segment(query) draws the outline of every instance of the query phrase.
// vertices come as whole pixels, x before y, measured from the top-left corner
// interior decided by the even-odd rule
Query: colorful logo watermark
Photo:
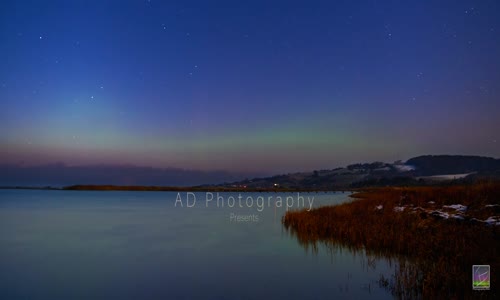
[[[474,290],[489,290],[490,288],[490,266],[488,265],[473,265],[472,272],[472,286]]]

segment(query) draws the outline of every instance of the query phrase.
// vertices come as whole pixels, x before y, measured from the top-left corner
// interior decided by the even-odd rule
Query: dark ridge
[[[445,174],[456,174],[478,172],[489,172],[497,170],[500,170],[500,159],[497,159],[489,157],[473,156],[451,155],[426,155],[412,158],[407,161],[406,164],[416,167],[415,174],[421,176],[427,176]]]

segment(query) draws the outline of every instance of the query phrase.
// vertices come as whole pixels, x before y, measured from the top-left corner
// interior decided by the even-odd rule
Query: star
[[[39,36],[39,38],[41,41],[43,37],[41,36]]]
[[[94,99],[94,96],[89,97],[92,99]]]

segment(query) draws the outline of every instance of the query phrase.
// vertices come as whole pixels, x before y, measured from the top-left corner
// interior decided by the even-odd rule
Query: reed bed
[[[475,185],[439,187],[404,187],[376,188],[362,191],[353,195],[357,200],[336,206],[322,207],[309,211],[304,210],[287,212],[282,220],[284,227],[307,249],[317,250],[318,243],[329,245],[347,247],[353,251],[366,251],[366,255],[396,259],[398,264],[394,274],[390,277],[381,276],[380,285],[388,289],[395,297],[408,299],[419,298],[435,298],[458,299],[475,297],[486,298],[499,298],[500,270],[500,226],[490,225],[474,220],[482,220],[499,214],[500,194],[500,182],[482,182]],[[491,264],[491,291],[472,291],[472,268],[474,264]],[[448,211],[454,213],[453,209],[445,207],[460,204],[468,208],[459,214],[461,219],[450,218],[444,219],[428,213],[434,210]]]

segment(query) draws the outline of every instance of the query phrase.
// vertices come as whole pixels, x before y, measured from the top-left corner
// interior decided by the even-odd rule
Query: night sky
[[[106,164],[272,173],[331,168],[356,162],[391,161],[426,154],[467,154],[499,157],[500,153],[500,0],[468,1],[191,1],[4,1],[0,1],[0,163],[34,165],[62,162],[68,165],[89,165]]]

